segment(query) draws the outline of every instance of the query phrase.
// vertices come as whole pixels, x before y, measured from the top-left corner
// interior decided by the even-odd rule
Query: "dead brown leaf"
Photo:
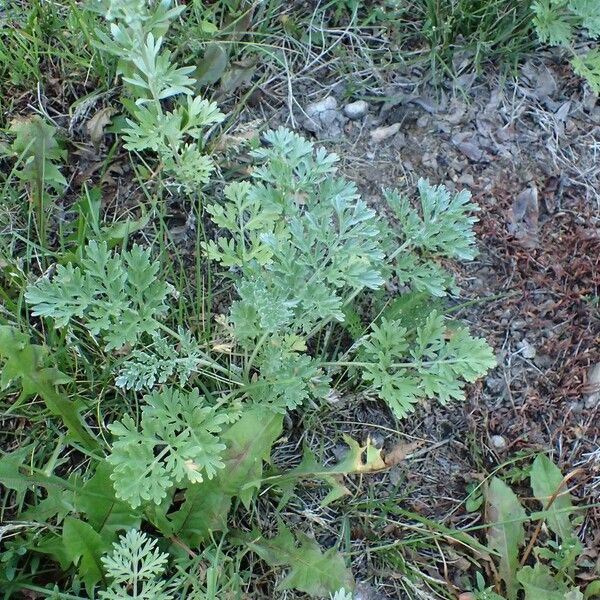
[[[399,132],[401,126],[400,123],[394,123],[394,124],[387,126],[377,128],[370,132],[370,137],[373,142],[378,143],[383,141],[391,137]]]
[[[423,441],[415,441],[417,442],[405,443],[397,443],[385,456],[384,461],[387,467],[393,467],[406,459],[410,454],[423,445]]]
[[[511,210],[509,226],[509,230],[520,242],[523,247],[530,249],[537,247],[538,243],[538,222],[539,214],[538,191],[536,184],[533,184],[518,195],[513,203]]]
[[[112,115],[117,111],[111,107],[105,107],[96,112],[85,125],[86,131],[91,141],[95,148],[98,148],[105,134],[105,128],[111,123]]]

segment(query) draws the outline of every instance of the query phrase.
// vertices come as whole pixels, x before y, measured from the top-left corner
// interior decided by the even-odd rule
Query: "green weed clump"
[[[5,186],[16,180],[26,186],[37,231],[1,247],[0,380],[2,408],[13,429],[0,459],[4,545],[0,554],[0,585],[7,598],[25,593],[64,599],[149,599],[153,600],[239,598],[253,589],[256,563],[279,573],[276,591],[297,590],[312,597],[349,600],[355,582],[341,533],[324,545],[283,519],[298,486],[307,480],[321,488],[323,507],[350,496],[349,478],[386,470],[381,448],[345,436],[347,453],[334,464],[326,464],[307,447],[298,465],[284,471],[271,464],[272,449],[283,436],[286,419],[301,425],[310,414],[315,419],[336,395],[376,402],[398,420],[409,418],[423,400],[445,404],[464,400],[465,389],[496,364],[490,346],[444,316],[443,299],[458,291],[455,278],[442,266],[451,260],[472,260],[476,255],[474,231],[477,208],[466,190],[455,194],[421,179],[416,204],[393,190],[384,193],[389,218],[383,218],[361,198],[355,185],[337,174],[337,157],[285,128],[267,132],[250,154],[250,172],[204,195],[194,252],[194,282],[164,230],[164,212],[143,181],[152,209],[142,205],[140,219],[104,223],[99,191],[86,189],[74,205],[74,217],[50,237],[55,197],[67,183],[60,168],[66,154],[55,127],[40,117],[14,126],[7,156],[14,166]],[[125,85],[122,101],[126,115],[114,129],[127,151],[164,171],[166,187],[194,199],[218,170],[206,151],[207,136],[224,118],[216,105],[199,96],[192,66],[178,66],[166,34],[184,10],[168,1],[108,0],[91,4],[109,26],[94,33],[97,49],[116,58],[116,69]],[[257,504],[266,499],[276,530],[264,531]],[[554,512],[548,526],[568,526]],[[391,282],[403,292],[393,296],[387,292]]]
[[[496,586],[486,587],[482,573],[477,574],[478,590],[475,596],[476,600],[516,600],[519,596],[529,600],[582,600],[595,597],[600,588],[599,581],[591,582],[584,593],[576,583],[577,570],[585,567],[585,561],[582,556],[583,547],[577,536],[577,529],[582,519],[577,514],[567,484],[570,476],[564,477],[558,467],[544,454],[539,454],[528,469],[522,470],[523,477],[529,480],[537,510],[527,513],[517,495],[501,477],[494,477],[471,493],[471,502],[479,495],[486,505],[488,548],[495,553],[494,560],[497,564]],[[537,523],[532,536],[526,545],[526,526],[528,522]],[[538,536],[544,524],[554,537]],[[497,593],[501,588],[504,595]]]
[[[534,23],[539,37],[542,42],[565,47],[572,55],[571,61],[574,71],[587,80],[590,86],[596,93],[600,93],[600,49],[595,47],[582,49],[579,42],[582,37],[586,37],[596,41],[600,36],[600,4],[592,0],[534,0],[532,7],[535,14]]]
[[[461,71],[469,69],[481,70],[486,63],[494,62],[502,69],[514,69],[523,56],[535,47],[531,37],[533,12],[529,2],[518,0],[382,0],[367,3],[354,0],[333,0],[320,6],[323,11],[332,15],[335,22],[345,26],[349,22],[368,31],[375,26],[384,30],[393,50],[393,60],[402,64],[427,61],[428,65],[427,75],[438,79],[457,74],[457,70]],[[384,59],[389,60],[389,48]]]
[[[40,419],[46,413],[63,430],[51,468],[40,463],[40,450],[34,442],[2,457],[2,480],[17,500],[19,517],[36,524],[17,535],[27,553],[5,582],[12,589],[36,589],[41,554],[68,570],[72,565],[91,598],[98,588],[110,599],[137,577],[139,589],[166,596],[184,580],[154,579],[167,563],[153,549],[153,542],[135,531],[149,526],[162,537],[164,551],[176,558],[182,545],[196,558],[199,548],[212,548],[217,536],[236,552],[251,552],[274,566],[289,569],[279,588],[295,588],[317,597],[352,587],[352,577],[338,549],[321,550],[315,542],[280,525],[278,537],[267,539],[258,531],[230,531],[229,511],[239,504],[249,509],[264,483],[263,468],[282,430],[284,415],[318,406],[332,394],[337,380],[363,394],[379,396],[400,419],[409,415],[422,397],[447,402],[463,398],[465,383],[474,381],[495,364],[490,347],[460,327],[450,327],[439,312],[431,312],[419,325],[405,321],[402,314],[376,322],[345,351],[322,340],[339,336],[346,311],[393,276],[416,289],[442,296],[456,285],[437,263],[441,257],[474,257],[473,206],[467,193],[451,196],[445,189],[420,182],[420,210],[394,192],[386,196],[398,222],[383,222],[360,198],[354,185],[336,175],[336,158],[286,129],[266,133],[265,146],[252,152],[256,165],[249,180],[230,183],[206,210],[220,234],[203,245],[204,259],[213,261],[231,281],[233,301],[216,334],[227,339],[220,352],[212,351],[172,313],[169,297],[176,291],[161,276],[161,258],[138,245],[117,252],[91,238],[65,265],[58,264],[52,277],[42,276],[19,291],[33,317],[47,323],[46,344],[36,345],[12,317],[1,329],[2,383],[8,395],[21,388],[17,405],[39,397],[46,407],[31,408],[31,418]],[[325,501],[334,502],[349,492],[338,478],[385,468],[379,450],[350,441],[348,458],[333,468],[322,467],[314,456],[281,480],[319,478],[331,489]],[[99,404],[95,416],[83,400],[93,394],[84,387],[105,374],[112,378],[113,410],[107,415]],[[135,548],[152,563],[144,580],[125,566],[115,575],[115,555],[126,561]],[[67,341],[74,362],[56,369],[51,344]],[[62,476],[60,458],[69,447],[81,457],[81,466]],[[198,582],[198,593],[205,593],[206,582]],[[189,561],[182,570],[191,578]],[[65,391],[75,388],[77,399]]]

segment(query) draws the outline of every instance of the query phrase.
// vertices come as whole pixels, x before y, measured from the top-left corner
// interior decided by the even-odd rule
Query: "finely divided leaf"
[[[569,7],[582,21],[582,25],[587,31],[590,37],[595,38],[600,37],[600,3],[596,0],[570,0]]]
[[[209,404],[196,389],[186,393],[170,388],[163,388],[144,397],[146,404],[142,412],[141,423],[139,429],[129,415],[125,415],[121,421],[113,423],[109,427],[115,438],[108,461],[113,467],[111,478],[114,482],[117,497],[128,502],[135,508],[145,500],[159,505],[167,495],[167,491],[176,483],[188,484],[201,482],[206,478],[211,479],[224,465],[222,457],[225,445],[219,436],[224,427],[237,417],[236,413]]]
[[[372,333],[362,341],[363,355],[367,363],[357,362],[357,366],[363,368],[362,378],[371,384],[379,396],[388,403],[397,418],[404,418],[411,412],[420,398],[438,399],[442,404],[455,400],[464,399],[465,382],[473,382],[496,364],[492,351],[484,340],[471,337],[465,327],[451,331],[446,330],[443,317],[433,310],[423,324],[417,327],[414,339],[399,321],[388,321],[382,317],[381,324],[372,324]]]
[[[535,0],[532,5],[534,16],[533,22],[536,28],[538,36],[543,43],[547,42],[553,45],[559,45],[568,46],[571,42],[573,34],[571,23],[566,14],[561,8],[551,4],[551,0]]]
[[[167,311],[166,297],[169,289],[167,284],[157,279],[160,264],[150,259],[150,249],[144,249],[135,244],[131,250],[116,254],[110,252],[106,243],[91,242],[84,248],[80,266],[74,266],[70,263],[65,266],[58,265],[53,279],[41,278],[26,290],[25,298],[33,308],[32,315],[53,318],[57,328],[66,327],[73,319],[81,319],[92,335],[101,337],[105,343],[106,350],[120,349],[126,344],[135,345],[143,334],[153,334],[159,329],[158,321]]]
[[[421,212],[420,216],[412,207],[406,198],[400,197],[397,192],[386,192],[386,198],[391,207],[396,213],[405,241],[410,247],[423,252],[466,260],[471,260],[476,254],[474,226],[478,219],[471,214],[480,209],[471,200],[470,192],[464,190],[452,196],[444,186],[431,186],[427,180],[420,179],[418,183]]]
[[[594,49],[576,56],[572,60],[572,64],[575,72],[586,79],[595,93],[600,93],[600,49],[594,47]]]
[[[107,556],[102,557],[102,562],[106,571],[107,578],[111,580],[107,589],[99,594],[100,600],[127,600],[131,599],[146,600],[174,600],[174,595],[167,591],[167,580],[162,577],[167,567],[168,555],[160,552],[156,546],[157,542],[143,533],[133,529],[120,538],[118,543],[113,544],[113,551]]]

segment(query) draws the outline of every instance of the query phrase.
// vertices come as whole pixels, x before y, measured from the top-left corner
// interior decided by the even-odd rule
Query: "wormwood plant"
[[[249,520],[249,527],[231,531],[231,507],[250,507],[261,488],[278,495],[281,508],[291,499],[296,485],[308,479],[322,482],[329,490],[322,502],[329,504],[350,493],[342,478],[386,468],[379,449],[347,438],[348,455],[336,465],[324,467],[308,449],[300,465],[285,474],[264,466],[282,432],[285,413],[316,410],[326,397],[350,390],[385,402],[399,419],[407,416],[423,397],[446,403],[463,397],[465,383],[473,381],[494,364],[491,348],[462,328],[447,324],[441,312],[427,310],[424,318],[413,321],[397,311],[382,318],[366,313],[363,333],[352,341],[341,341],[347,310],[394,280],[426,297],[442,297],[457,286],[441,265],[442,259],[474,257],[473,214],[476,208],[465,191],[455,195],[421,180],[417,207],[393,191],[385,196],[395,217],[387,223],[361,199],[354,185],[336,175],[336,158],[286,129],[266,133],[264,146],[253,152],[255,166],[249,179],[228,184],[221,197],[205,207],[218,232],[203,247],[207,260],[214,261],[231,284],[231,306],[219,317],[213,344],[204,344],[193,327],[172,326],[171,300],[174,290],[161,276],[160,258],[138,244],[116,252],[93,240],[80,250],[76,261],[65,263],[28,286],[24,296],[33,317],[46,320],[69,342],[69,351],[80,357],[90,378],[80,382],[83,388],[99,373],[112,373],[115,384],[110,416],[98,408],[98,419],[84,418],[82,403],[71,402],[55,390],[79,377],[52,369],[43,346],[34,345],[12,324],[0,329],[7,346],[0,351],[6,359],[1,382],[4,387],[21,385],[26,398],[38,393],[69,430],[66,440],[86,456],[86,471],[65,477],[37,464],[35,448],[24,449],[31,458],[25,467],[21,450],[0,458],[0,477],[26,507],[27,522],[52,525],[41,532],[32,529],[18,535],[30,554],[49,557],[66,569],[75,568],[90,597],[205,598],[208,589],[238,585],[234,576],[219,580],[197,577],[194,565],[208,552],[218,564],[251,553],[286,573],[278,589],[295,588],[316,597],[343,596],[353,588],[353,577],[337,547],[322,550],[315,540],[280,523],[276,537],[266,536]],[[38,579],[32,561],[9,589],[25,589]],[[138,533],[144,524],[162,536],[161,551],[147,534]]]
[[[562,46],[570,50],[572,57],[571,62],[576,73],[585,78],[595,92],[600,93],[600,50],[595,47],[585,51],[575,50],[577,38],[582,29],[592,40],[597,40],[600,36],[600,4],[594,0],[534,0],[532,7],[535,14],[534,23],[541,41],[547,43]]]
[[[189,192],[196,190],[207,182],[214,167],[212,160],[203,152],[205,131],[210,126],[222,121],[224,117],[215,104],[195,95],[196,80],[192,76],[195,66],[178,66],[171,51],[165,48],[165,37],[171,24],[185,9],[185,5],[173,6],[172,0],[90,0],[89,6],[109,22],[109,32],[97,29],[98,49],[118,58],[117,71],[127,85],[132,98],[123,101],[131,114],[122,132],[125,148],[138,152],[149,150],[157,153],[164,170],[176,185]],[[169,109],[164,106],[164,100],[169,100]]]

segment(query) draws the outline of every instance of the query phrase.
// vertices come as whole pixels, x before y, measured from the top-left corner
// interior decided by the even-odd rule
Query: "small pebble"
[[[331,126],[342,117],[340,112],[337,109],[338,106],[337,101],[333,96],[329,96],[319,101],[309,104],[304,108],[307,118],[303,128],[315,133]]]
[[[474,186],[475,181],[473,175],[472,175],[468,173],[463,173],[458,179],[458,183],[462,184],[466,186],[470,187]]]
[[[506,449],[507,445],[506,439],[502,436],[498,435],[494,435],[492,436],[491,437],[491,442],[494,447],[495,448],[499,450]]]
[[[429,123],[429,119],[427,115],[423,115],[417,119],[417,125],[419,128],[423,128],[427,127]]]
[[[369,109],[369,105],[365,100],[360,100],[348,104],[344,107],[343,111],[346,117],[353,120],[357,120],[360,119],[366,115]]]
[[[533,359],[536,355],[536,351],[535,347],[530,344],[526,339],[525,339],[520,342],[517,345],[520,351],[521,356],[526,359]]]
[[[598,363],[589,369],[587,380],[587,388],[591,391],[584,397],[585,403],[585,408],[592,409],[596,407],[600,402],[600,363]]]

